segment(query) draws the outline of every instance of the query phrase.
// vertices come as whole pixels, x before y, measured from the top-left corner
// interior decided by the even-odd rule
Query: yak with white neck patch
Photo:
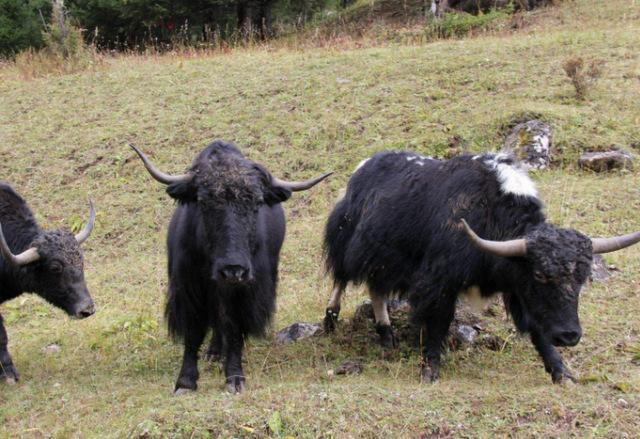
[[[95,220],[95,211],[91,203],[89,219],[85,228],[76,235],[64,230],[42,230],[38,225],[27,203],[8,184],[0,182],[0,304],[17,297],[26,292],[34,293],[65,312],[72,318],[81,319],[91,316],[95,311],[95,306],[85,284],[82,251],[80,245],[90,236]],[[19,375],[8,352],[8,337],[0,314],[0,378],[12,383],[18,381]]]
[[[591,239],[575,230],[560,228],[546,222],[534,184],[513,158],[502,153],[459,157],[446,161],[434,160],[406,152],[382,152],[362,163],[349,180],[346,192],[333,209],[326,226],[324,243],[327,266],[334,279],[334,289],[325,314],[325,330],[334,330],[340,310],[340,298],[348,283],[367,284],[373,304],[377,329],[384,347],[393,347],[395,342],[385,303],[389,296],[397,294],[409,296],[413,322],[424,330],[425,338],[421,376],[424,381],[435,381],[439,378],[441,349],[453,317],[458,295],[473,288],[486,297],[502,293],[506,309],[520,333],[528,333],[553,381],[574,380],[554,346],[576,346],[582,335],[578,314],[579,292],[590,274],[592,254],[614,251],[640,242],[640,232],[620,237]]]
[[[186,174],[174,176],[159,171],[138,148],[132,146],[153,178],[167,186],[167,193],[178,202],[169,227],[167,244],[168,252],[169,289],[165,311],[170,333],[184,342],[184,354],[181,368],[175,387],[176,394],[197,389],[198,372],[197,363],[199,350],[209,328],[213,328],[213,337],[207,353],[210,359],[223,359],[227,391],[234,394],[244,391],[245,381],[242,365],[242,351],[245,337],[252,335],[263,335],[274,311],[279,255],[285,232],[285,217],[281,203],[289,199],[293,192],[307,190],[326,178],[330,173],[302,182],[288,182],[275,178],[262,166],[244,157],[234,145],[217,140],[205,148],[195,159]]]

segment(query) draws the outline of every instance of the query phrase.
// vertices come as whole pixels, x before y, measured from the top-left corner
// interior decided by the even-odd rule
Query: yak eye
[[[61,263],[57,262],[52,262],[49,267],[49,270],[51,273],[58,274],[62,273],[63,269],[63,265]]]
[[[547,281],[545,274],[538,270],[535,270],[533,274],[534,274],[534,279],[538,282],[542,283],[546,283]]]

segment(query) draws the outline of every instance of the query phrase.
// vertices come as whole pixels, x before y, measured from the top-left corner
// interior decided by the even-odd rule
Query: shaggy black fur
[[[197,354],[209,327],[213,328],[213,337],[207,355],[212,358],[223,358],[228,390],[233,393],[241,392],[245,386],[241,361],[244,338],[249,335],[263,335],[274,310],[279,253],[285,235],[285,218],[281,203],[291,196],[291,191],[272,185],[272,176],[261,166],[245,158],[234,145],[216,140],[196,157],[190,169],[195,178],[188,183],[170,184],[166,192],[179,202],[170,224],[168,236],[168,256],[169,282],[168,299],[165,311],[170,334],[184,341],[185,349],[182,367],[175,388],[196,390],[198,377]]]
[[[82,252],[73,234],[66,231],[44,231],[39,228],[31,211],[26,203],[8,184],[0,182],[0,222],[8,245],[15,255],[31,247],[37,248],[40,256],[40,260],[19,268],[12,267],[0,255],[0,304],[27,292],[33,292],[64,311],[72,317],[83,318],[94,313],[95,308],[84,281]],[[13,382],[19,378],[7,349],[7,335],[0,315],[0,377]]]
[[[491,155],[476,157],[464,156],[445,161],[426,159],[415,160],[415,154],[400,152],[386,152],[375,155],[351,176],[344,199],[336,205],[328,220],[325,235],[325,252],[327,264],[336,284],[343,287],[349,282],[366,283],[372,294],[387,297],[393,293],[408,295],[412,307],[413,321],[426,330],[422,378],[433,381],[438,378],[441,348],[454,314],[457,294],[477,285],[485,297],[502,291],[506,307],[519,331],[529,334],[554,382],[571,377],[553,345],[575,345],[582,334],[578,318],[578,294],[589,274],[592,255],[591,240],[574,230],[560,229],[545,222],[541,202],[535,197],[506,193],[491,166],[484,162],[496,159]],[[460,223],[462,217],[482,238],[500,241],[523,237],[527,239],[528,253],[525,257],[503,258],[483,253],[474,247],[463,232]]]

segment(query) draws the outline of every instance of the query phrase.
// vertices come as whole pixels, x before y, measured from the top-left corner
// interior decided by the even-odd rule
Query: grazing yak
[[[0,304],[12,299],[26,292],[33,292],[52,304],[60,308],[73,318],[83,319],[95,313],[94,303],[89,294],[84,280],[82,252],[80,246],[90,235],[95,219],[95,211],[91,203],[88,225],[75,236],[69,232],[60,230],[46,231],[40,229],[27,203],[8,184],[0,182]],[[8,337],[0,314],[0,377],[12,384],[20,378],[14,366],[7,348]]]
[[[156,169],[140,150],[131,145],[153,178],[167,186],[167,193],[178,202],[168,233],[168,264],[169,286],[165,314],[171,336],[184,340],[184,353],[182,365],[175,387],[175,393],[197,389],[198,370],[197,366],[198,352],[208,329],[214,329],[208,355],[213,358],[222,358],[226,380],[226,389],[231,393],[243,392],[245,379],[241,363],[244,338],[248,335],[263,335],[274,309],[279,255],[285,232],[285,217],[281,203],[287,200],[294,191],[302,191],[310,188],[326,178],[328,174],[303,182],[288,182],[275,178],[262,166],[245,158],[234,144],[215,141],[198,154],[187,173],[179,176],[168,175]]]
[[[334,279],[334,289],[325,314],[325,328],[331,332],[339,313],[341,295],[348,282],[367,283],[382,344],[390,347],[395,343],[384,298],[395,293],[408,295],[414,323],[424,330],[425,338],[421,376],[424,381],[438,380],[441,349],[454,315],[457,297],[462,292],[478,291],[485,297],[501,292],[507,310],[519,331],[529,335],[554,383],[573,379],[554,346],[574,346],[582,338],[578,310],[579,291],[590,274],[592,255],[618,250],[640,241],[640,233],[613,238],[591,239],[574,230],[559,228],[546,222],[534,184],[513,158],[502,153],[459,157],[446,161],[436,160],[408,152],[384,152],[362,162],[350,179],[345,195],[335,206],[328,220],[325,233],[325,254],[328,268]]]

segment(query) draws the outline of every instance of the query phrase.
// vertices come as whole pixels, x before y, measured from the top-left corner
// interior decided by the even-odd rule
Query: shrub
[[[446,13],[443,17],[431,19],[427,24],[425,31],[427,39],[440,38],[463,37],[476,32],[486,30],[495,26],[496,22],[502,21],[511,17],[508,12],[500,10],[493,10],[485,14],[473,15],[461,12],[453,13]]]
[[[591,60],[587,66],[582,58],[578,57],[572,57],[564,61],[563,68],[566,74],[574,86],[577,98],[582,100],[585,99],[589,91],[595,84],[600,76],[601,76],[604,65],[604,61],[600,60]]]

